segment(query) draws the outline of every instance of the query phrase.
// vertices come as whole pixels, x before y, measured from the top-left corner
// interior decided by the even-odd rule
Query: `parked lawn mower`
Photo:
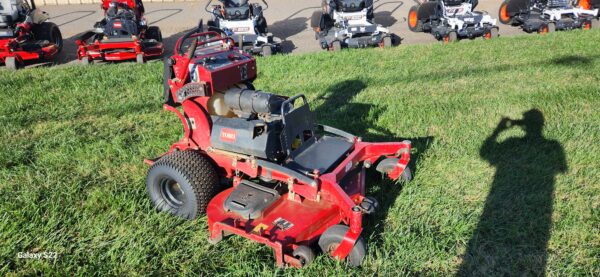
[[[261,0],[265,4],[265,8],[256,3],[248,3],[248,0],[219,0],[222,5],[213,5],[209,8],[213,0],[210,0],[204,9],[213,15],[213,19],[208,22],[209,30],[222,32],[224,36],[228,36],[234,39],[239,48],[251,54],[260,54],[264,56],[268,56],[281,51],[281,39],[268,32],[268,25],[263,13],[268,7],[267,1]]]
[[[372,167],[394,179],[411,180],[411,172],[409,167],[411,141],[379,143],[363,142],[361,138],[329,126],[315,124],[314,117],[304,95],[289,97],[277,95],[255,89],[252,84],[257,75],[256,61],[251,55],[236,48],[233,39],[214,32],[203,32],[198,29],[184,35],[176,44],[175,53],[165,64],[165,103],[164,108],[177,114],[183,124],[184,137],[170,147],[169,151],[158,158],[145,161],[151,165],[146,180],[148,194],[157,209],[191,220],[207,213],[211,243],[217,243],[225,236],[235,234],[271,247],[274,251],[277,266],[307,266],[314,259],[317,246],[325,253],[356,266],[360,265],[365,255],[365,243],[361,236],[363,216],[374,212],[378,205],[376,200],[365,195],[365,169]]]
[[[474,10],[478,3],[478,0],[432,0],[411,7],[409,11],[408,20],[408,26],[411,31],[416,32],[425,32],[430,33],[438,40],[446,42],[444,43],[452,42],[467,38],[472,39],[479,37],[491,39],[499,36],[499,29],[496,24],[496,20],[485,12]]]
[[[373,0],[324,0],[322,3],[322,10],[314,12],[311,19],[311,26],[315,32],[315,37],[319,42],[322,48],[331,51],[340,51],[343,47],[360,48],[374,46],[385,48],[400,44],[400,38],[393,34],[386,28],[381,25],[374,22]]]
[[[588,29],[600,27],[598,20],[600,4],[600,0],[577,0],[572,2],[568,0],[505,0],[501,5],[499,11],[499,18],[502,23],[521,27],[524,31],[529,33],[536,32],[544,34],[558,30],[584,29]]]
[[[18,69],[27,61],[51,60],[62,50],[63,42],[61,33],[57,25],[51,22],[47,22],[49,15],[42,11],[37,9],[33,0],[0,0],[0,63],[4,63],[8,69]]]
[[[139,63],[143,63],[149,59],[161,56],[164,50],[161,31],[157,26],[148,26],[144,17],[144,7],[141,0],[103,0],[101,6],[104,11],[105,18],[95,24],[93,30],[87,31],[77,37],[76,43],[78,46],[78,58],[80,62],[85,65],[89,64],[92,60],[117,61],[135,60]]]

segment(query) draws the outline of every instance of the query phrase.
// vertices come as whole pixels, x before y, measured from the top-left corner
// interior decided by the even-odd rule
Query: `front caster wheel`
[[[141,64],[145,63],[145,59],[143,54],[141,53],[140,53],[136,55],[136,62],[140,64]]]
[[[7,69],[12,70],[17,70],[21,68],[22,66],[21,62],[17,59],[14,57],[8,57],[6,58],[5,59],[5,65]]]
[[[340,244],[347,233],[350,227],[343,225],[334,225],[327,229],[321,236],[318,243],[323,253],[327,253],[331,258],[334,252]],[[357,267],[361,264],[366,254],[366,249],[364,241],[362,237],[358,237],[353,247],[348,255],[345,260],[351,265]]]
[[[301,261],[302,267],[306,267],[307,266],[314,261],[315,257],[315,254],[313,250],[309,247],[304,245],[301,245],[296,248],[293,252],[293,256],[299,260]]]
[[[336,52],[341,51],[342,48],[341,43],[342,42],[335,40],[337,41],[333,41],[330,47],[330,51]]]
[[[272,54],[272,49],[270,45],[266,45],[262,46],[261,50],[262,56],[267,57],[267,56],[271,56]]]

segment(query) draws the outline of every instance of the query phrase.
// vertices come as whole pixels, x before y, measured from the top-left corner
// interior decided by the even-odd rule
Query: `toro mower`
[[[308,265],[314,258],[316,249],[356,266],[360,265],[365,255],[365,243],[361,236],[363,216],[375,212],[378,201],[365,195],[365,169],[373,167],[395,180],[411,180],[411,170],[407,167],[410,157],[411,141],[368,143],[353,135],[329,126],[315,124],[314,117],[304,95],[289,97],[277,95],[255,89],[252,84],[257,75],[257,67],[254,57],[235,48],[234,40],[214,32],[203,32],[199,29],[183,36],[176,44],[175,54],[165,62],[165,109],[174,112],[183,123],[184,137],[172,145],[167,153],[146,162],[151,165],[146,178],[148,194],[157,209],[191,220],[206,214],[210,233],[209,242],[217,243],[226,236],[236,234],[273,248],[277,265],[299,267]]]
[[[311,26],[315,32],[315,37],[319,42],[322,49],[333,51],[340,51],[343,47],[360,48],[374,46],[385,48],[400,44],[400,38],[389,32],[388,29],[374,22],[373,0],[325,0],[322,4],[322,10],[314,12],[311,19]]]
[[[161,31],[157,26],[147,26],[144,16],[144,8],[141,0],[103,0],[101,6],[104,11],[105,18],[95,24],[93,30],[87,31],[77,37],[76,42],[78,46],[78,58],[81,64],[86,65],[95,60],[112,61],[118,61],[135,60],[139,63],[143,63],[149,59],[161,56],[164,50]]]
[[[408,26],[411,31],[416,32],[424,32],[431,33],[437,40],[444,41],[445,43],[457,41],[464,38],[473,39],[479,37],[487,39],[498,37],[499,33],[499,29],[496,24],[496,20],[485,12],[473,11],[478,4],[478,0],[432,0],[412,6],[409,11],[408,20]]]
[[[18,69],[27,61],[51,60],[61,51],[63,44],[62,35],[57,25],[51,22],[46,22],[49,18],[48,14],[37,9],[33,0],[29,2],[25,0],[0,0],[0,63],[4,63],[8,69]]]
[[[264,56],[268,56],[281,51],[281,39],[273,36],[268,30],[267,22],[262,12],[268,9],[267,1],[261,0],[265,4],[265,8],[256,3],[250,3],[246,0],[219,0],[220,5],[214,5],[210,8],[212,0],[204,7],[206,11],[212,14],[213,19],[206,23],[211,31],[221,32],[223,36],[229,36],[234,40],[240,49],[252,54],[260,54]]]
[[[504,0],[499,9],[499,18],[502,23],[520,27],[527,33],[537,32],[542,34],[557,31],[555,30],[588,29],[599,27],[598,21],[600,4],[600,0],[582,0],[570,2],[569,0]]]

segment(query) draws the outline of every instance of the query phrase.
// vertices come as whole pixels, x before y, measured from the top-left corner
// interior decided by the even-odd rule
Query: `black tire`
[[[322,14],[322,12],[320,11],[314,11],[311,17],[311,23],[310,27],[314,29],[318,28],[320,25]]]
[[[423,22],[418,18],[418,14],[419,6],[415,5],[410,8],[407,20],[407,23],[410,30],[414,32],[422,32],[423,30]]]
[[[318,244],[321,249],[323,253],[326,253],[331,256],[332,253],[337,247],[341,242],[348,231],[350,227],[343,225],[334,225],[329,228],[320,236]],[[365,244],[363,239],[359,236],[354,245],[350,253],[346,258],[346,261],[351,265],[357,267],[361,264],[366,254],[366,249]]]
[[[503,24],[511,24],[512,18],[512,16],[508,9],[509,0],[504,0],[501,4],[498,13],[498,17],[499,21]]]
[[[168,80],[172,79],[175,77],[172,65],[172,60],[169,58],[165,58],[163,61],[163,83],[164,101],[163,103],[171,106],[175,106],[175,102],[172,95],[169,84],[168,85]]]
[[[200,215],[205,214],[209,201],[220,191],[219,179],[216,171],[210,161],[200,153],[196,151],[183,151],[171,153],[158,160],[149,170],[146,178],[147,190],[150,198],[155,207],[160,211],[169,212],[177,216],[190,220],[194,219]]]
[[[342,48],[341,43],[340,41],[336,40],[337,41],[333,41],[331,45],[331,51],[336,52],[341,51]]]
[[[33,25],[32,31],[36,40],[45,40],[57,46],[59,52],[62,51],[63,45],[63,40],[62,35],[58,27],[55,23],[49,22],[41,22],[43,23]]]
[[[21,68],[21,62],[17,59],[14,57],[6,57],[5,60],[5,65],[7,69],[12,70],[17,70]]]
[[[440,15],[438,15],[438,11],[440,7],[437,1],[427,1],[429,2],[425,2],[418,6],[417,17],[418,20],[422,22],[426,22],[432,18],[436,18]]]
[[[301,245],[296,248],[293,252],[293,256],[298,259],[299,259],[302,264],[302,267],[305,267],[309,265],[313,262],[315,258],[315,254],[313,250],[309,247],[304,245]]]
[[[162,42],[163,39],[161,31],[159,27],[155,26],[151,26],[146,30],[145,35],[146,39],[153,39],[157,41],[158,42]]]
[[[267,57],[267,56],[271,56],[272,54],[272,49],[270,45],[265,45],[261,47],[261,52],[262,56]]]

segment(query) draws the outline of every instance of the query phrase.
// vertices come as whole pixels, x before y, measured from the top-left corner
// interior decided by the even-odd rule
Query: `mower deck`
[[[20,45],[15,41],[11,39],[2,39],[0,42],[0,61],[4,63],[7,57],[13,57],[21,62],[35,60],[48,60],[52,59],[59,53],[59,49],[55,44],[51,44],[47,42],[39,41],[29,43],[25,43]]]
[[[162,42],[152,41],[142,41],[136,38],[126,38],[122,39],[107,39],[93,42],[92,44],[88,44],[86,40],[75,40],[79,47],[78,52],[79,61],[86,57],[90,60],[88,61],[96,60],[117,61],[136,60],[139,55],[143,55],[145,60],[161,56],[165,50]]]

